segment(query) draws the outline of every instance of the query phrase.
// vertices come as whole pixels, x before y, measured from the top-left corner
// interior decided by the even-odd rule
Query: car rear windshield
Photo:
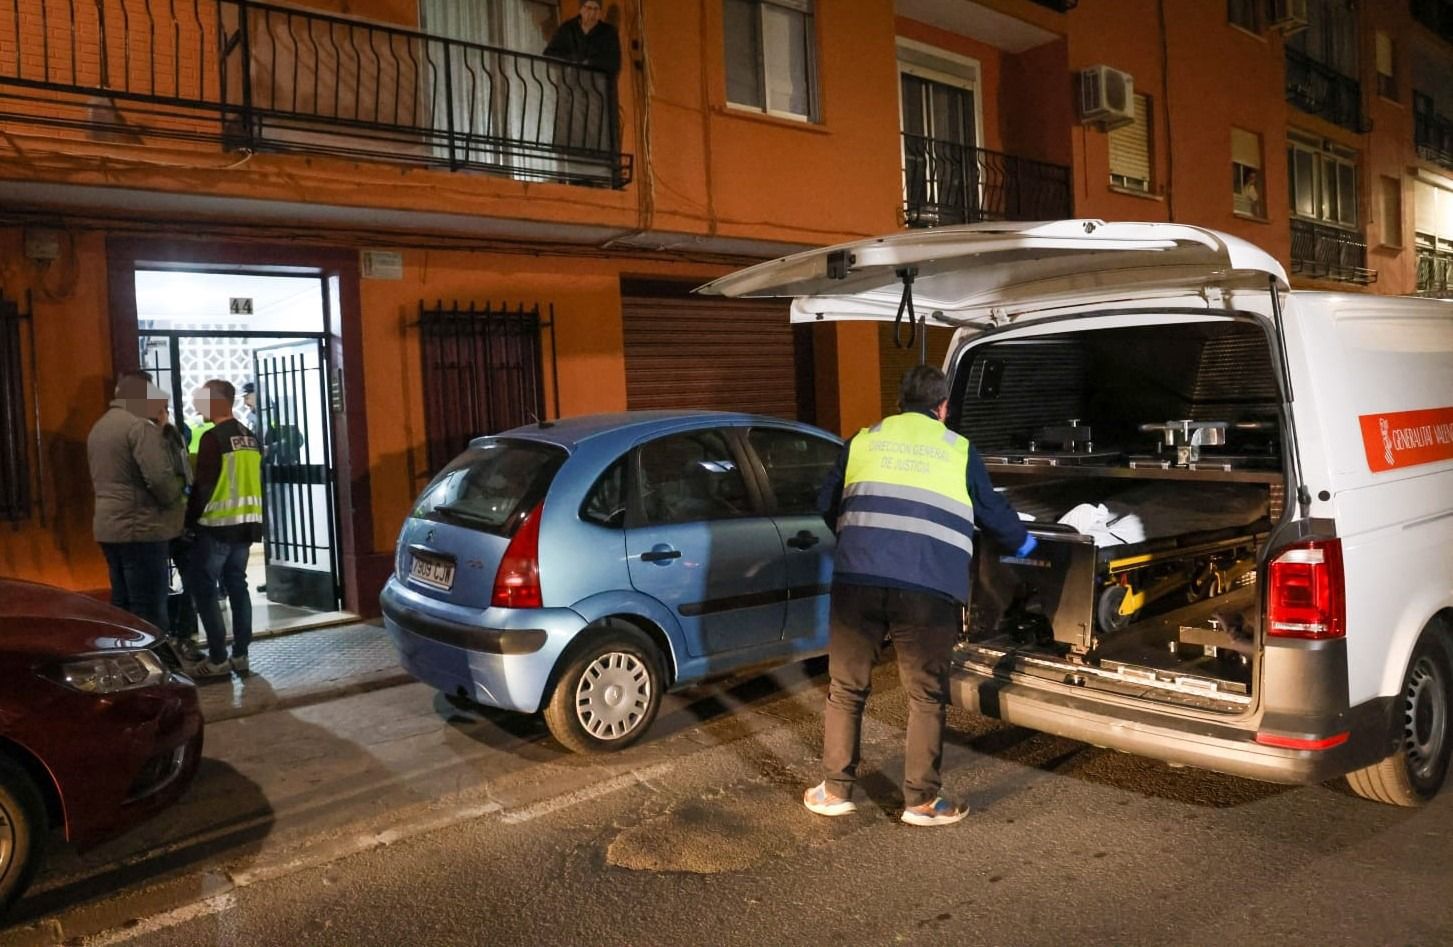
[[[557,446],[522,440],[493,440],[467,449],[442,470],[421,496],[413,513],[414,517],[455,525],[503,536],[511,536],[526,516],[544,497],[552,480],[567,456],[565,450]]]

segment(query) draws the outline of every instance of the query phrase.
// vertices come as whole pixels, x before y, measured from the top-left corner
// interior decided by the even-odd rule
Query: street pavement
[[[865,732],[865,764],[858,813],[835,820],[812,816],[800,807],[801,790],[815,780],[824,682],[821,661],[671,696],[646,741],[620,754],[587,758],[562,752],[535,718],[456,708],[417,683],[223,721],[208,728],[208,760],[193,790],[176,811],[84,858],[61,850],[0,937],[0,945],[48,943],[165,945],[654,944],[1453,944],[1453,793],[1416,812],[1369,804],[1336,787],[1281,787],[1171,767],[953,712],[945,762],[947,790],[967,797],[975,812],[960,826],[923,830],[898,823],[904,700],[891,665],[879,668]]]

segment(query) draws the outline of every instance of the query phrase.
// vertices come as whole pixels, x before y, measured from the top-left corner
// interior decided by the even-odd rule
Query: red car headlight
[[[139,651],[111,652],[89,655],[65,661],[54,668],[51,675],[58,683],[81,692],[97,694],[107,694],[136,689],[161,683],[170,675],[167,669],[151,651]]]

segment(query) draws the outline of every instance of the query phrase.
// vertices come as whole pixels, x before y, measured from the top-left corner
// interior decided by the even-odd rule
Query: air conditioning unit
[[[1289,34],[1306,28],[1309,23],[1308,0],[1270,0],[1269,26]]]
[[[1133,77],[1126,72],[1104,65],[1097,65],[1082,70],[1080,74],[1080,115],[1082,122],[1098,124],[1106,130],[1134,122],[1135,115]]]

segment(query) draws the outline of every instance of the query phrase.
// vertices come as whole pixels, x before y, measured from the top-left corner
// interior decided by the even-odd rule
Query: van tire
[[[568,652],[542,716],[553,737],[568,750],[585,754],[613,752],[633,744],[648,730],[659,709],[664,683],[661,655],[655,644],[634,628],[612,625],[587,638],[581,647]],[[586,683],[586,677],[593,674],[599,687]]]
[[[1426,632],[1414,649],[1398,700],[1399,749],[1377,764],[1347,775],[1347,783],[1354,793],[1367,799],[1395,806],[1416,807],[1423,805],[1434,797],[1445,780],[1453,752],[1453,662],[1443,638]],[[1427,746],[1430,739],[1436,741],[1436,746]],[[1416,751],[1421,743],[1425,752]]]
[[[0,917],[25,890],[43,858],[48,826],[44,801],[28,774],[8,758],[0,755]]]

